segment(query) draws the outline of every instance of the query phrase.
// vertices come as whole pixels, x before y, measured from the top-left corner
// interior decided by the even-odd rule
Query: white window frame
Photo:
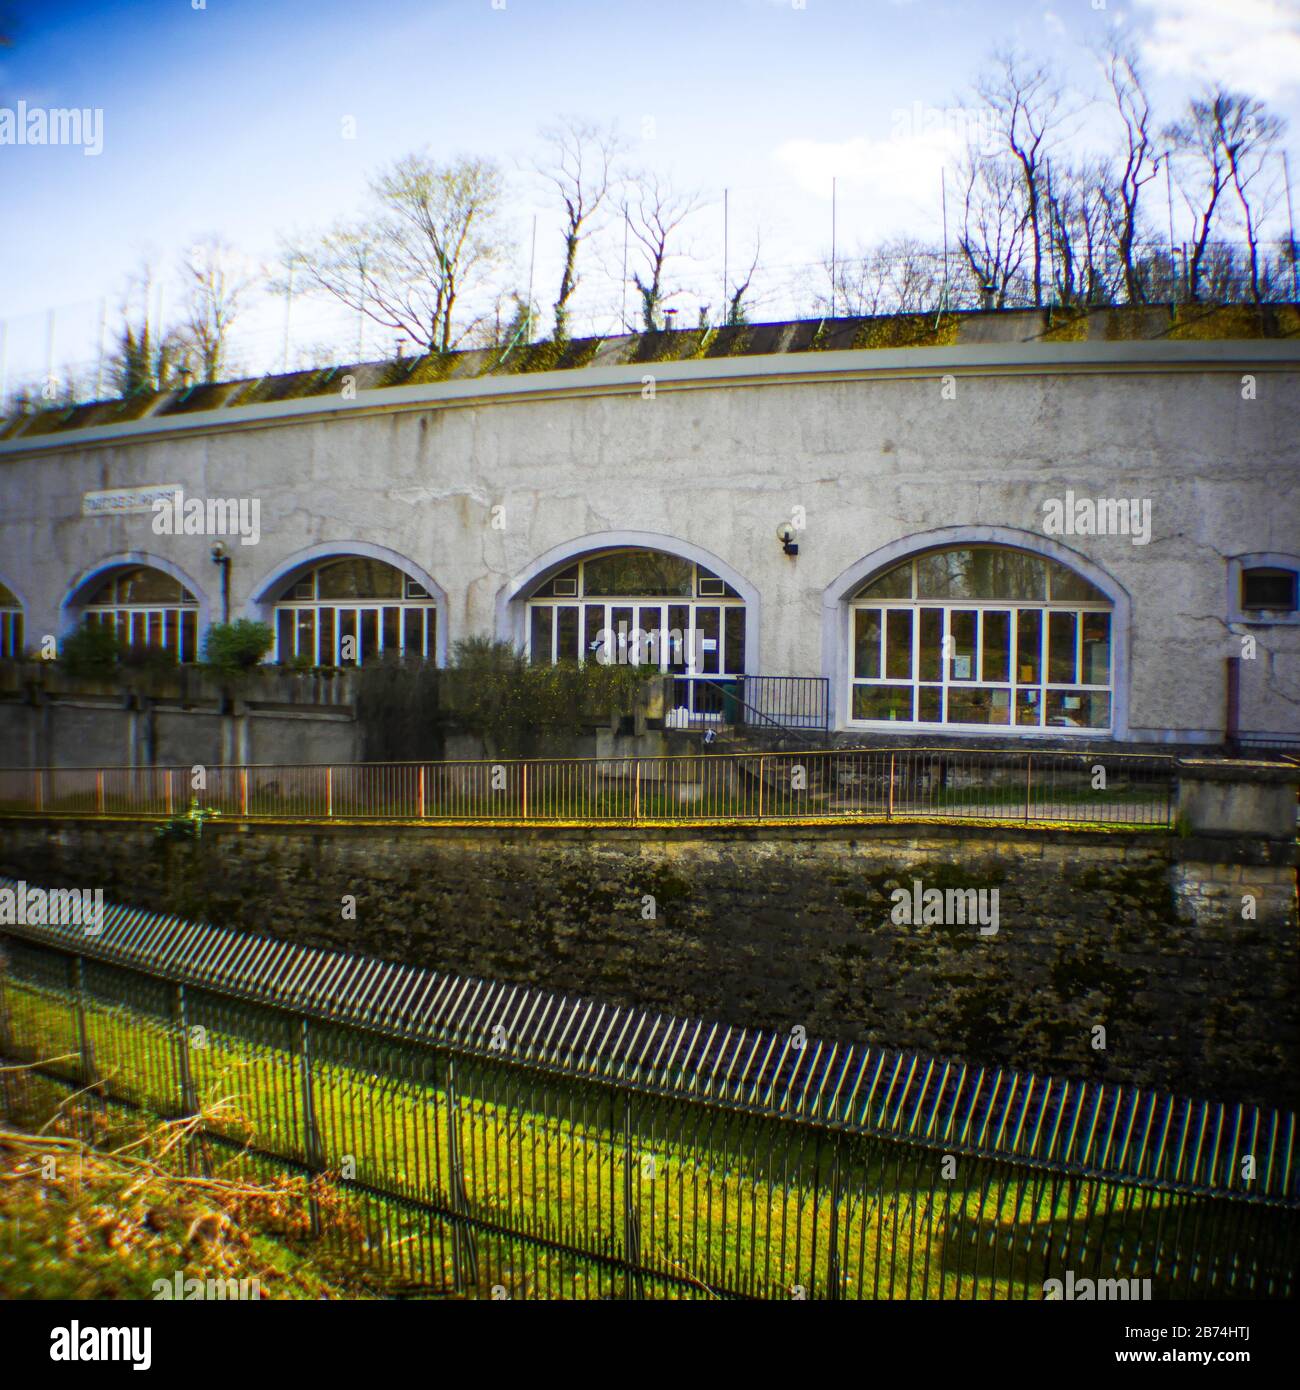
[[[1102,738],[1114,736],[1118,685],[1115,606],[1109,601],[946,598],[917,598],[916,564],[928,551],[892,565],[863,582],[858,592],[903,563],[911,566],[913,598],[854,597],[848,601],[846,727],[876,731],[1002,735],[1020,738],[1077,736]],[[942,713],[948,712],[950,689],[1007,689],[1010,698],[1006,723],[978,723],[854,718],[854,692],[858,686],[911,687],[914,713],[920,713],[922,687],[940,688]],[[1075,615],[1075,674],[1084,675],[1083,618],[1092,612],[1108,615],[1109,681],[1103,685],[1085,681],[1062,682],[1049,680],[1049,616],[1055,612]],[[942,611],[941,653],[952,633],[953,612],[977,612],[972,680],[953,679],[952,671],[957,653],[941,658],[939,679],[923,681],[919,675],[921,610]],[[1046,712],[1052,692],[1078,692],[1107,695],[1109,717],[1105,726],[1048,725]],[[1010,679],[1003,681],[982,680],[985,612],[1007,613]],[[880,677],[857,677],[856,613],[868,610],[881,611]],[[911,676],[887,676],[888,612],[911,612]],[[1039,681],[1018,681],[1019,610],[1040,611]],[[1037,690],[1041,722],[1030,724],[1016,723],[1020,691]],[[1045,565],[1045,579],[1050,585],[1050,557],[1033,555]],[[1015,550],[994,545],[975,548]]]
[[[343,560],[371,558],[342,553],[318,561],[307,572],[299,574],[286,589],[289,593],[305,582],[311,582],[313,598],[284,598],[271,605],[275,641],[269,660],[278,664],[290,664],[301,655],[299,612],[313,612],[311,666],[351,667],[363,665],[369,653],[359,647],[363,612],[373,612],[376,616],[376,642],[374,655],[378,657],[391,650],[385,643],[383,609],[399,609],[398,652],[406,654],[407,610],[422,612],[420,660],[436,661],[437,643],[437,601],[432,595],[418,596],[412,594],[412,588],[423,590],[424,586],[396,566],[390,566],[403,577],[403,598],[323,599],[319,597],[319,571]],[[356,661],[340,662],[341,615],[351,613],[359,646]],[[320,613],[327,609],[333,611],[333,649],[330,660],[322,660]],[[280,613],[292,614],[293,651],[287,655],[281,652]]]

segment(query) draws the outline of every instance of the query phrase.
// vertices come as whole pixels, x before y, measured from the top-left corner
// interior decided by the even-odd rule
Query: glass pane
[[[579,608],[575,605],[564,605],[556,610],[557,636],[557,660],[577,661],[579,657]]]
[[[977,612],[972,610],[953,610],[949,613],[950,633],[953,640],[951,648],[953,654],[948,678],[953,681],[967,681],[976,679],[975,662]]]
[[[335,642],[335,620],[337,610],[331,607],[325,607],[318,610],[318,665],[331,666],[337,664],[337,658]]]
[[[691,562],[662,552],[646,551],[624,551],[595,557],[584,562],[584,594],[594,596],[648,596],[657,595],[691,597],[693,590],[693,566]]]
[[[534,597],[568,596],[576,596],[579,576],[579,567],[576,563],[556,574],[534,591]]]
[[[1038,683],[1041,679],[1042,610],[1032,609],[1017,611],[1017,663],[1016,680],[1022,684]]]
[[[1010,689],[1004,688],[960,687],[950,686],[948,694],[948,713],[947,722],[951,724],[1010,724]]]
[[[986,610],[982,613],[983,637],[981,678],[986,682],[1004,682],[1010,680],[1010,611]]]
[[[628,664],[631,659],[632,638],[634,627],[634,610],[629,606],[610,606],[610,625],[612,632],[610,653],[612,660],[620,664]]]
[[[718,607],[708,606],[700,606],[695,609],[695,621],[698,632],[698,642],[701,674],[717,674],[720,668],[720,613]]]
[[[424,609],[424,642],[423,653],[427,659],[436,661],[438,649],[437,642],[437,609],[431,606]]]
[[[424,657],[423,631],[423,622],[424,610],[420,608],[408,608],[403,611],[403,642],[404,654],[411,657]]]
[[[917,558],[917,578],[918,596],[923,598],[1044,599],[1046,595],[1045,564],[1039,557],[1015,550],[984,547],[956,547]]]
[[[198,613],[193,610],[184,610],[181,615],[181,662],[194,662],[197,657],[197,627]]]
[[[160,612],[154,612],[149,614],[147,642],[149,646],[161,648],[164,644],[164,615]]]
[[[1065,566],[1053,561],[1049,563],[1051,590],[1051,599],[1056,602],[1109,602],[1105,594],[1079,575]]]
[[[338,609],[339,656],[338,661],[340,666],[352,666],[358,664],[357,631],[357,613],[354,608]]]
[[[616,643],[614,633],[606,633],[607,612],[604,605],[596,604],[584,605],[584,635],[583,639],[585,659],[612,661],[616,659]],[[608,642],[609,652],[604,651]]]
[[[552,646],[554,623],[554,610],[548,606],[537,605],[530,608],[530,620],[529,643],[530,659],[533,664],[545,665],[551,663],[553,658]]]
[[[1049,617],[1049,659],[1048,682],[1068,684],[1075,681],[1077,615],[1070,612],[1050,612]]]
[[[1110,716],[1110,695],[1106,692],[1093,692],[1082,690],[1053,691],[1047,693],[1047,725],[1057,727],[1104,728],[1109,726]]]
[[[942,687],[937,685],[933,686],[926,685],[919,688],[919,709],[918,718],[920,722],[931,723],[942,723],[942,712],[943,692]]]
[[[633,634],[634,642],[628,646],[628,659],[640,666],[653,666],[658,671],[663,665],[663,610],[658,603],[646,603],[637,609],[637,630]]]
[[[296,614],[296,627],[297,635],[296,654],[299,659],[305,659],[307,664],[316,665],[315,631],[316,625],[316,611],[310,608],[298,610]]]
[[[401,609],[394,607],[385,607],[382,611],[382,647],[385,652],[397,653],[401,643]]]
[[[1042,702],[1040,689],[1035,688],[1022,688],[1017,692],[1016,709],[1016,725],[1037,726],[1041,724],[1042,712]]]
[[[394,567],[378,560],[360,557],[350,557],[321,566],[317,573],[318,593],[321,599],[384,598],[402,598],[404,590],[404,575]]]
[[[1110,631],[1111,617],[1109,613],[1088,612],[1083,615],[1083,679],[1086,683],[1096,685],[1108,685],[1110,680]]]
[[[163,640],[164,645],[169,652],[178,655],[180,646],[179,633],[180,612],[175,609],[169,609],[165,616],[165,632]]]
[[[912,610],[892,610],[886,610],[887,637],[886,648],[886,677],[890,679],[910,679],[912,675],[912,638],[913,616]]]
[[[859,609],[855,611],[854,664],[854,676],[864,679],[877,679],[881,673],[881,609]]]
[[[913,686],[869,685],[855,684],[853,688],[853,718],[867,720],[902,721],[911,722],[913,718]]]
[[[691,655],[690,650],[691,635],[690,622],[690,609],[685,605],[670,605],[668,609],[668,618],[670,633],[670,648],[668,654],[668,664],[670,670],[681,672],[685,670]]]
[[[118,602],[142,604],[155,603],[180,603],[183,593],[181,585],[175,580],[157,570],[150,568],[142,568],[123,572],[118,577]]]
[[[745,649],[746,615],[744,607],[731,607],[724,609],[725,631],[725,671],[732,674],[742,674],[745,670]]]
[[[943,610],[931,608],[920,610],[919,676],[920,680],[937,681],[942,679]]]
[[[17,607],[17,600],[14,594],[2,583],[0,583],[0,606],[13,607]]]
[[[374,659],[378,653],[379,614],[377,609],[369,608],[360,610],[359,623],[358,661],[362,662]]]
[[[889,570],[871,581],[861,589],[855,597],[875,599],[898,598],[911,598],[913,567],[910,560]]]

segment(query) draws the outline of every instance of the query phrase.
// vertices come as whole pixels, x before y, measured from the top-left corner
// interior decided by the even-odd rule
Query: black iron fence
[[[493,1297],[945,1298],[1034,1299],[1068,1295],[1107,1298],[1288,1297],[1293,1293],[1300,1227],[1295,1114],[977,1066],[820,1039],[647,1013],[300,946],[111,905],[98,926],[0,926],[8,967],[0,977],[0,1053],[31,1068],[0,1071],[0,1099],[12,1120],[38,1116],[56,1101],[102,1134],[120,1118],[195,1115],[214,1094],[233,1099],[241,1116],[207,1120],[185,1161],[228,1173],[315,1175],[304,1202],[331,1196],[319,1236],[402,1292]]]
[[[309,820],[350,819],[451,823],[492,822],[624,824],[917,820],[1086,824],[1162,829],[1172,825],[1176,770],[1175,758],[1110,752],[992,751],[912,748],[833,750],[598,759],[548,759],[318,765],[229,765],[206,767],[0,769],[0,814],[173,818],[198,811],[234,818]]]
[[[809,731],[824,734],[829,731],[829,683],[828,678],[758,675],[730,677],[674,676],[671,682],[669,724],[682,727],[745,726],[766,730]]]

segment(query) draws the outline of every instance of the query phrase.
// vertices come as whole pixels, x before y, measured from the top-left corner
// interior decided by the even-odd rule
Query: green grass
[[[1053,1268],[1086,1269],[1102,1251],[1104,1271],[1151,1262],[1151,1224],[1171,1198],[1118,1185],[1038,1177],[962,1157],[951,1181],[940,1175],[940,1153],[853,1137],[842,1146],[838,1210],[832,1212],[831,1152],[809,1133],[751,1116],[721,1116],[669,1100],[640,1104],[629,1146],[607,1096],[486,1062],[460,1062],[460,1093],[453,1108],[442,1078],[425,1078],[416,1053],[313,1029],[312,1091],[324,1167],[356,1179],[337,1183],[338,1244],[397,1291],[428,1292],[452,1289],[455,1269],[452,1223],[413,1204],[426,1199],[450,1207],[453,1138],[463,1156],[466,1215],[507,1228],[509,1236],[477,1235],[479,1290],[499,1284],[513,1297],[593,1297],[623,1286],[595,1257],[619,1255],[624,1240],[624,1186],[629,1166],[643,1262],[669,1278],[653,1291],[663,1296],[702,1294],[721,1289],[767,1297],[818,1296],[827,1285],[834,1223],[845,1297],[1040,1297],[1050,1247]],[[229,1141],[221,1155],[247,1146],[292,1160],[307,1153],[301,1062],[269,1013],[260,1045],[235,1035],[233,1015],[192,1015],[207,1031],[206,1047],[188,1049],[199,1103],[219,1107],[210,1132]],[[162,1019],[93,1002],[86,1008],[86,1031],[104,1094],[163,1114],[179,1110],[175,1035]],[[6,985],[11,1035],[26,1057],[54,1057],[78,1051],[75,1018],[66,997],[11,979]],[[275,1160],[246,1155],[237,1163],[262,1176],[276,1171]],[[541,1239],[576,1245],[588,1258],[546,1249]],[[75,1060],[51,1068],[73,1079]]]

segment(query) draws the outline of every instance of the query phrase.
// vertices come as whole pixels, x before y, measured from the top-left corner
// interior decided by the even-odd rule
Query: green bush
[[[125,648],[112,627],[98,624],[83,624],[61,641],[58,659],[71,675],[78,677],[104,676],[112,672],[125,654]]]
[[[209,626],[203,643],[203,656],[206,664],[224,671],[248,670],[258,665],[274,645],[274,634],[269,624],[247,619],[238,619],[230,623],[214,623]]]

